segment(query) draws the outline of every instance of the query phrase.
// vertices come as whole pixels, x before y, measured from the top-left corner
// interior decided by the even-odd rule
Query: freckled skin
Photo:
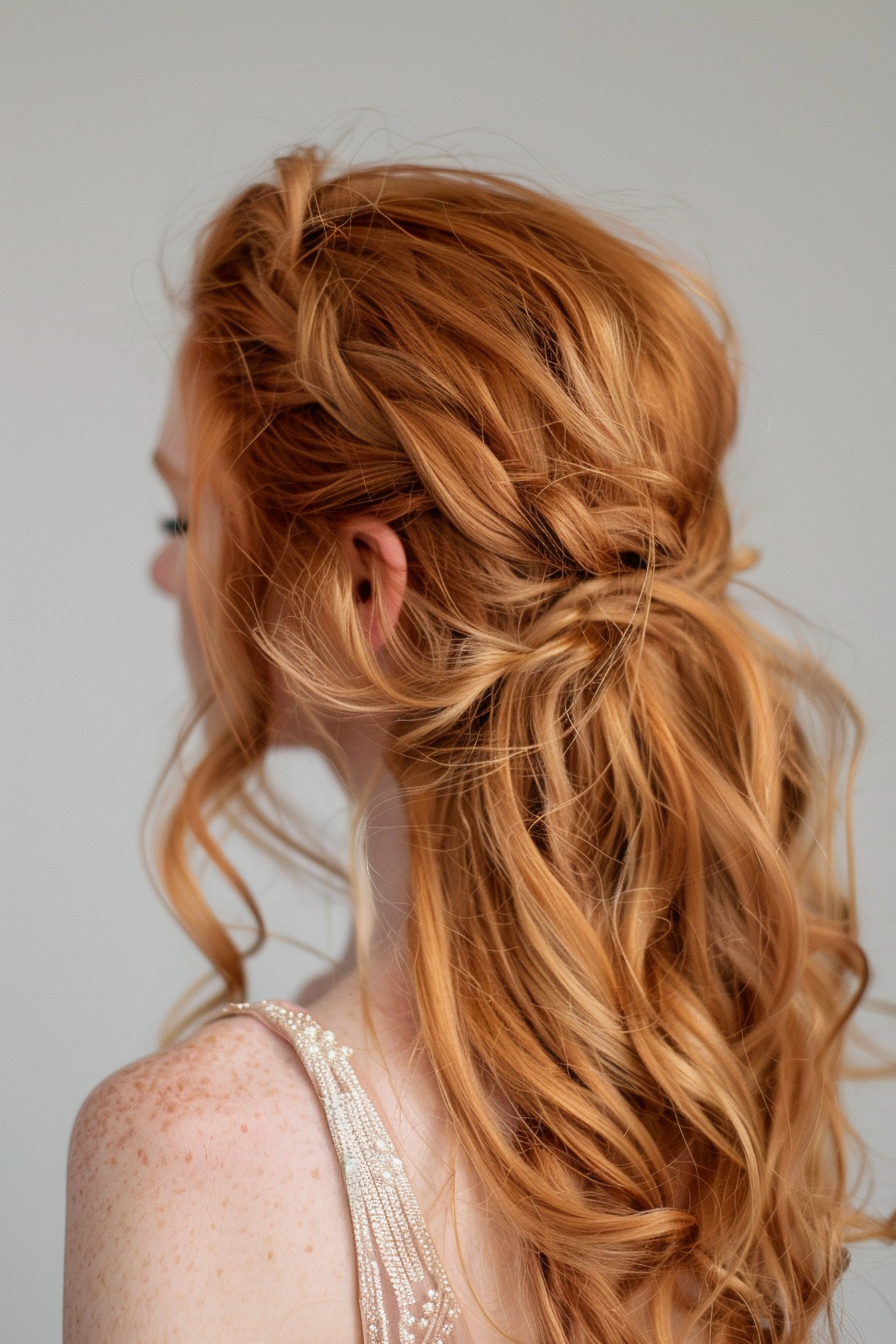
[[[344,1187],[326,1122],[310,1082],[289,1047],[260,1024],[247,1020],[228,1020],[208,1026],[183,1045],[136,1063],[105,1081],[85,1102],[75,1126],[70,1151],[64,1344],[153,1344],[165,1341],[295,1344],[318,1340],[361,1344],[352,1235]]]
[[[64,1344],[358,1344],[362,1342],[353,1236],[344,1184],[323,1111],[303,1066],[289,1045],[252,1018],[232,1018],[205,1027],[184,1044],[137,1062],[103,1082],[82,1106],[72,1137],[69,1172]],[[314,1015],[355,1051],[352,1065],[396,1143],[442,1262],[460,1301],[464,1319],[451,1344],[506,1344],[502,1329],[526,1344],[533,1338],[523,1298],[518,1253],[505,1225],[495,1222],[468,1162],[456,1150],[431,1072],[422,1056],[396,1048],[387,1062],[367,1030],[357,994],[336,990],[313,1004]]]

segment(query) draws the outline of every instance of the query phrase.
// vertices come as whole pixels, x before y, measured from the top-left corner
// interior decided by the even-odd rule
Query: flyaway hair
[[[394,164],[335,172],[315,150],[298,150],[227,204],[203,233],[192,282],[181,376],[192,451],[188,559],[214,699],[205,754],[186,779],[162,840],[161,873],[171,904],[224,981],[223,998],[244,996],[242,956],[203,898],[188,857],[198,842],[258,911],[211,834],[210,819],[237,803],[271,742],[274,670],[309,716],[377,712],[395,724],[388,762],[407,808],[412,860],[409,939],[423,1040],[461,1144],[523,1242],[538,1339],[546,1344],[636,1344],[645,1338],[628,1306],[643,1303],[659,1344],[705,1327],[713,1344],[805,1344],[832,1299],[848,1241],[893,1230],[851,1204],[847,1171],[851,1134],[838,1097],[845,1027],[867,983],[850,883],[835,863],[838,793],[857,723],[847,696],[815,663],[759,626],[732,597],[731,581],[750,559],[735,549],[719,470],[736,425],[736,358],[730,325],[712,291],[672,263],[557,199],[507,179],[459,169]],[[334,529],[349,516],[373,511],[396,529],[409,555],[409,592],[385,659],[373,658],[361,631]]]

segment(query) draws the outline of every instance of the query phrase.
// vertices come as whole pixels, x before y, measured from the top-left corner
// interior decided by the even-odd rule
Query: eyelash
[[[187,531],[187,520],[179,515],[161,519],[160,525],[164,533],[172,537],[176,537],[183,536]]]

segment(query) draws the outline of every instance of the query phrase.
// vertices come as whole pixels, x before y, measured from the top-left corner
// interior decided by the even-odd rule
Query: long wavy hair
[[[242,893],[264,937],[259,909],[214,837],[213,817],[243,800],[272,740],[275,671],[310,714],[379,713],[393,723],[388,762],[407,808],[412,862],[409,940],[422,1040],[462,1147],[521,1239],[538,1341],[631,1344],[645,1337],[628,1306],[643,1302],[657,1342],[704,1325],[715,1344],[803,1343],[832,1297],[848,1241],[890,1230],[852,1204],[847,1167],[851,1133],[838,1098],[845,1027],[867,983],[849,877],[832,858],[854,709],[825,671],[745,615],[729,587],[751,558],[735,549],[719,470],[736,424],[736,361],[730,324],[711,290],[646,245],[537,190],[497,176],[454,168],[392,164],[335,172],[315,149],[278,158],[272,178],[243,189],[207,226],[195,261],[181,370],[191,438],[189,567],[214,698],[203,757],[188,773],[161,837],[161,875],[173,908],[223,980],[222,997],[245,996],[243,956],[204,898],[189,856],[203,849]],[[335,529],[349,515],[373,511],[397,530],[409,555],[409,589],[384,661],[368,653]]]

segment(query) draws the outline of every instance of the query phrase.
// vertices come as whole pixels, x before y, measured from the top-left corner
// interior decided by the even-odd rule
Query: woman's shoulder
[[[228,1140],[242,1153],[269,1130],[292,1131],[306,1141],[316,1133],[325,1138],[326,1124],[310,1082],[289,1046],[251,1017],[220,1018],[205,1025],[182,1042],[135,1061],[107,1077],[91,1092],[79,1111],[72,1136],[72,1154],[84,1151],[102,1159],[131,1154],[135,1140],[149,1143],[158,1153],[180,1151],[185,1140],[197,1139],[193,1160],[211,1160],[213,1156],[208,1140],[215,1139],[214,1161],[223,1158]]]
[[[84,1102],[75,1124],[70,1148],[66,1269],[66,1344],[138,1341],[150,1335],[204,1341],[222,1337],[293,1340],[355,1336],[354,1265],[350,1226],[340,1171],[324,1115],[310,1081],[291,1048],[257,1021],[243,1018],[212,1022],[183,1043],[140,1060],[104,1080]]]

